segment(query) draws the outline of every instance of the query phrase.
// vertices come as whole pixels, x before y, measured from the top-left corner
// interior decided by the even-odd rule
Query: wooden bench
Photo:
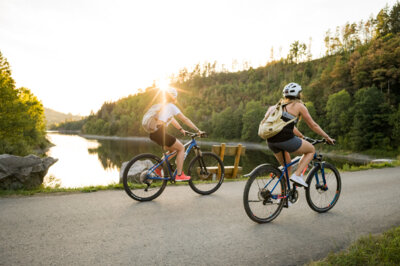
[[[223,161],[225,156],[235,156],[234,162],[234,166],[224,166],[225,172],[225,177],[228,178],[237,178],[239,174],[240,175],[242,171],[242,167],[239,166],[240,156],[245,154],[245,149],[246,147],[241,144],[239,144],[236,146],[227,146],[225,145],[227,144],[223,143],[220,145],[213,145],[212,148],[212,152],[218,155],[221,159]],[[217,171],[216,167],[215,167],[214,171]]]

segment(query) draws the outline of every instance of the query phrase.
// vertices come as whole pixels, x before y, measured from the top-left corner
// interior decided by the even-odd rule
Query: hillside
[[[44,113],[47,121],[47,125],[48,129],[51,125],[56,124],[58,124],[67,121],[75,121],[80,120],[84,117],[81,116],[73,115],[70,113],[66,114],[61,112],[56,111],[52,109],[44,107]]]
[[[338,140],[339,148],[356,151],[377,150],[391,151],[398,154],[400,146],[400,4],[396,3],[391,10],[383,8],[376,18],[363,22],[346,24],[332,36],[328,34],[325,39],[326,56],[312,61],[306,54],[305,45],[295,40],[287,57],[270,63],[263,67],[235,72],[217,72],[214,64],[197,65],[191,73],[184,68],[172,81],[172,85],[180,91],[178,99],[180,108],[192,121],[213,138],[234,139],[257,142],[261,141],[257,134],[259,122],[262,118],[268,106],[276,103],[281,96],[284,85],[290,82],[300,83],[303,88],[303,100],[315,121],[332,137]],[[106,102],[96,114],[92,114],[80,123],[83,133],[94,134],[128,136],[146,135],[141,126],[141,119],[158,92],[157,88],[149,87],[142,93],[121,99],[115,102]],[[314,133],[301,121],[298,128],[306,135],[313,137]]]

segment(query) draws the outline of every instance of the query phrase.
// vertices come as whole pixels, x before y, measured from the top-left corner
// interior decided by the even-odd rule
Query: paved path
[[[105,191],[101,192],[12,198],[0,198],[0,265],[301,265],[311,260],[323,258],[331,251],[340,250],[362,235],[381,232],[400,224],[400,168],[386,168],[386,169],[347,173],[342,173],[343,189],[338,204],[327,214],[317,214],[308,207],[303,191],[299,203],[282,211],[281,215],[271,223],[260,225],[251,221],[244,212],[242,201],[244,182],[226,182],[215,194],[207,196],[196,195],[188,186],[178,187],[168,186],[162,195],[153,202],[141,203],[132,200],[122,191]]]

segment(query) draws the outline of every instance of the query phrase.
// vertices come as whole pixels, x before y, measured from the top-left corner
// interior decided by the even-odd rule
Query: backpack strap
[[[300,103],[304,105],[305,105],[300,99],[297,99],[293,100],[288,101],[290,102],[284,103],[282,104],[282,108],[287,112],[287,110],[286,106],[291,103]],[[297,122],[301,120],[301,114],[300,112],[297,118],[296,116],[297,121],[294,123],[297,124]],[[294,119],[290,120],[291,121]]]

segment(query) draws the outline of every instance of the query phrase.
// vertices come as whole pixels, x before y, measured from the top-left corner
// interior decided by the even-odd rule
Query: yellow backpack
[[[274,136],[280,132],[284,127],[297,119],[298,118],[295,118],[291,120],[286,122],[282,120],[283,106],[283,102],[281,101],[279,102],[278,102],[271,114],[263,119],[260,123],[259,127],[258,134],[261,138],[266,139],[270,138]]]

